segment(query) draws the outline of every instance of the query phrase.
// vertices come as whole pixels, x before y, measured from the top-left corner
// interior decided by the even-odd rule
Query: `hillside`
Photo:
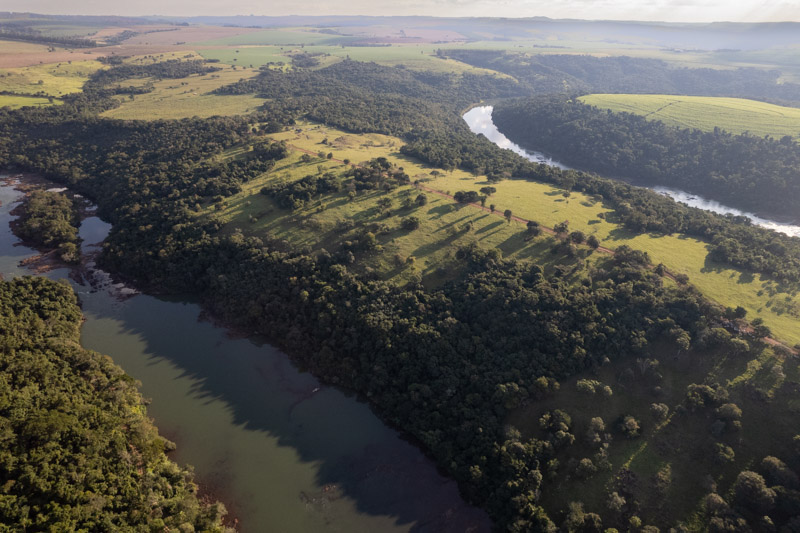
[[[736,134],[746,133],[759,137],[770,136],[778,139],[787,135],[796,139],[800,138],[800,108],[780,106],[748,99],[715,97],[642,94],[591,94],[577,98],[583,103],[603,109],[608,109],[615,112],[626,112],[644,116],[649,120],[658,120],[668,125],[712,132],[717,128]]]

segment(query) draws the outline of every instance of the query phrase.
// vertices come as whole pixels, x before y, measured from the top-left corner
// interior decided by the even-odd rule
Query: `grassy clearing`
[[[0,108],[4,107],[8,107],[12,109],[17,109],[23,107],[30,106],[41,107],[51,105],[57,105],[61,103],[59,100],[39,97],[16,96],[12,95],[0,95]]]
[[[24,94],[43,93],[47,95],[57,97],[81,91],[84,84],[92,73],[102,68],[102,64],[96,61],[73,61],[18,68],[12,68],[0,70],[0,91],[7,91]]]
[[[697,480],[709,479],[717,483],[719,493],[724,494],[739,472],[768,455],[790,456],[791,437],[796,433],[793,409],[788,397],[798,382],[797,361],[777,359],[769,349],[757,354],[733,356],[726,351],[677,353],[673,346],[653,345],[638,360],[628,358],[609,363],[593,374],[574,377],[562,383],[558,393],[519,409],[509,417],[509,423],[518,428],[524,437],[545,438],[537,420],[546,412],[559,408],[571,415],[576,442],[558,455],[560,467],[556,488],[542,493],[547,508],[565,509],[570,501],[583,501],[587,512],[598,512],[608,515],[606,504],[609,483],[622,466],[627,466],[638,476],[636,495],[640,502],[640,511],[647,523],[665,527],[672,526],[677,518],[688,516],[699,509],[701,500],[710,490]],[[687,386],[692,383],[719,383],[729,391],[731,401],[743,410],[741,431],[728,430],[717,439],[710,429],[715,419],[713,408],[691,413],[676,413],[675,408],[685,400]],[[592,417],[602,417],[609,435],[608,459],[611,465],[588,479],[564,475],[571,461],[594,457],[598,448],[586,442],[587,428]],[[615,421],[630,414],[641,423],[641,437],[630,439],[614,430]],[[611,388],[612,395],[579,391],[578,380],[595,380]],[[716,461],[716,445],[719,441],[735,450],[735,461],[727,465]],[[667,404],[670,412],[667,420],[659,421],[650,412],[651,402]],[[656,366],[647,365],[646,359],[657,361]],[[760,394],[770,401],[756,400]],[[655,478],[660,471],[662,475],[661,483]]]
[[[154,91],[146,94],[136,95],[132,100],[126,96],[120,96],[121,106],[103,113],[102,116],[114,118],[138,120],[177,119],[197,116],[203,118],[218,115],[229,115],[246,114],[255,110],[264,101],[252,95],[215,95],[209,93],[221,86],[254,76],[258,73],[251,69],[235,68],[222,65],[224,70],[204,75],[196,75],[181,79],[170,79],[158,81],[150,80],[131,80],[132,85],[153,81]]]
[[[612,249],[624,244],[648,252],[654,264],[663,263],[671,272],[688,274],[691,283],[706,296],[724,306],[742,306],[747,309],[749,318],[762,317],[778,338],[792,345],[800,341],[800,298],[795,287],[790,294],[779,292],[774,282],[720,264],[708,259],[708,245],[700,240],[679,235],[633,234],[611,220],[610,210],[594,199],[579,193],[572,193],[568,199],[562,195],[563,191],[546,184],[517,180],[506,180],[494,185],[498,191],[486,202],[496,204],[500,210],[509,209],[516,215],[549,226],[568,220],[571,230],[579,230],[597,237],[602,245]],[[440,175],[428,185],[444,191],[477,190],[488,184],[483,177],[453,174]]]
[[[547,184],[518,180],[506,180],[492,186],[498,190],[485,204],[495,204],[500,212],[510,208],[515,215],[549,226],[568,220],[571,229],[595,235],[603,245],[612,249],[625,244],[647,252],[654,264],[663,263],[672,273],[687,273],[692,284],[708,297],[724,306],[744,306],[750,319],[761,317],[777,337],[791,345],[800,342],[800,296],[794,287],[790,293],[779,291],[773,282],[708,260],[707,244],[699,240],[678,235],[635,235],[613,222],[610,210],[595,199],[573,192],[568,199],[563,196],[563,191]],[[359,162],[383,155],[403,168],[413,179],[422,179],[425,185],[441,191],[453,193],[459,190],[478,190],[489,183],[482,177],[458,170],[451,173],[432,174],[434,169],[399,153],[402,140],[382,135],[353,135],[325,126],[302,123],[299,132],[292,130],[273,135],[276,139],[285,140],[295,146],[314,151],[332,152],[335,158]],[[329,145],[322,144],[323,139],[328,139]]]
[[[448,199],[429,193],[427,206],[402,207],[403,201],[409,197],[413,201],[420,192],[412,186],[402,186],[390,192],[373,190],[359,192],[352,200],[345,191],[322,195],[302,208],[294,210],[282,209],[270,198],[260,193],[262,187],[280,181],[294,181],[308,175],[331,171],[342,174],[349,167],[323,158],[304,164],[299,152],[294,152],[270,173],[246,184],[242,193],[226,200],[224,209],[216,213],[226,222],[222,232],[229,233],[240,230],[246,235],[281,239],[295,247],[306,248],[315,252],[322,250],[336,251],[345,240],[355,241],[364,229],[374,232],[382,249],[358,254],[356,268],[364,271],[371,270],[383,278],[402,284],[421,276],[429,284],[439,283],[454,276],[460,269],[454,255],[459,247],[474,243],[485,248],[498,248],[504,256],[522,259],[535,258],[544,268],[551,268],[557,264],[570,264],[574,260],[549,253],[555,241],[546,235],[526,241],[523,227],[515,223],[510,224],[500,217],[466,206],[458,206]],[[411,215],[420,219],[420,227],[409,232],[401,228],[401,221]],[[393,206],[386,213],[378,206],[378,199],[389,198]]]
[[[669,125],[711,131],[716,127],[737,134],[746,132],[761,137],[768,135],[779,138],[787,134],[796,138],[800,136],[800,109],[780,106],[751,100],[734,98],[659,95],[606,94],[593,94],[578,98],[584,103],[617,112],[626,112],[645,116],[648,120],[659,120]]]

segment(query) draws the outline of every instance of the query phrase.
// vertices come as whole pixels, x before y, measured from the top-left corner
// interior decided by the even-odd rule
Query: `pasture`
[[[761,316],[776,337],[791,345],[800,342],[800,329],[796,326],[800,318],[800,296],[796,287],[782,288],[769,280],[716,263],[708,258],[708,244],[699,240],[679,235],[634,234],[612,220],[611,211],[594,198],[573,192],[566,199],[561,190],[547,184],[521,180],[505,180],[493,185],[498,190],[486,200],[486,205],[495,204],[498,212],[511,209],[514,215],[549,227],[568,220],[570,231],[579,230],[588,235],[594,234],[604,246],[613,249],[625,244],[648,253],[653,264],[663,263],[671,273],[688,275],[691,283],[707,297],[725,307],[744,306],[750,320]],[[316,152],[332,152],[335,159],[348,159],[355,163],[382,156],[402,167],[412,180],[419,179],[423,185],[442,192],[477,190],[489,184],[484,177],[458,170],[448,173],[398,153],[403,141],[394,137],[374,134],[356,135],[322,125],[303,122],[298,127],[270,136],[277,140],[284,140],[296,147]],[[540,261],[543,257],[527,252],[510,254]],[[523,230],[522,224],[512,221],[511,226]],[[473,207],[466,207],[459,210],[472,209],[478,214],[484,213]],[[291,179],[299,179],[302,175],[294,175]],[[489,217],[491,221],[502,220]],[[326,161],[322,165],[333,164]]]
[[[105,117],[136,120],[176,119],[194,117],[204,118],[217,115],[232,115],[245,114],[255,111],[263,100],[251,95],[216,95],[210,94],[215,88],[257,75],[255,70],[224,66],[223,70],[205,75],[194,75],[183,79],[147,80],[136,79],[126,83],[133,85],[141,85],[149,81],[153,82],[154,90],[149,93],[134,96],[132,100],[129,96],[119,96],[120,106],[102,113]]]
[[[800,137],[800,109],[780,106],[752,100],[735,98],[635,94],[593,94],[578,98],[583,103],[616,112],[626,112],[644,116],[649,120],[659,120],[668,125],[707,131],[713,131],[715,127],[736,134],[748,133],[755,136],[762,137],[768,135],[778,139],[788,134],[796,139]]]
[[[104,67],[100,62],[89,60],[76,60],[25,67],[0,69],[0,91],[7,91],[20,94],[44,94],[48,96],[58,97],[81,91],[84,83],[88,80],[89,75]]]
[[[34,97],[11,95],[0,95],[0,108],[7,107],[11,109],[17,109],[23,107],[30,106],[39,107],[51,105],[57,105],[61,103],[61,100],[38,97]]]

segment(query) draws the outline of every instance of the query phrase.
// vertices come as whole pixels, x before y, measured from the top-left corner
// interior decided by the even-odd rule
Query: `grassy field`
[[[48,98],[7,95],[0,95],[0,108],[4,107],[8,107],[12,109],[17,109],[22,107],[31,106],[39,107],[51,105],[57,105],[62,102],[54,98],[52,101]]]
[[[796,288],[790,293],[779,291],[774,282],[715,263],[708,258],[708,245],[700,240],[678,235],[635,235],[610,220],[610,210],[594,199],[578,193],[565,198],[560,190],[546,184],[519,180],[505,180],[493,186],[498,190],[485,204],[495,204],[500,212],[510,208],[515,215],[549,226],[568,220],[570,229],[596,235],[603,245],[613,249],[624,244],[648,252],[654,264],[663,263],[672,273],[687,273],[692,284],[708,297],[724,306],[742,306],[748,310],[748,318],[761,317],[778,338],[790,344],[800,343],[800,300]],[[403,167],[413,180],[420,179],[424,185],[440,191],[453,193],[460,190],[478,190],[488,184],[483,177],[458,170],[447,173],[436,170],[398,152],[403,141],[393,137],[381,135],[353,135],[319,124],[302,123],[295,129],[272,135],[276,140],[284,140],[296,147],[317,151],[332,152],[335,159],[348,159],[355,163],[382,156]],[[543,260],[532,251],[512,250],[510,241],[506,248],[518,256]],[[292,173],[285,179],[297,179],[316,170],[316,162],[307,169]],[[267,208],[255,207],[246,211],[240,206],[239,226],[254,210]],[[291,225],[282,229],[281,238],[288,238],[296,231]],[[230,203],[231,209],[245,199],[239,198]],[[459,212],[470,209],[482,216],[482,212],[474,208],[462,208]],[[484,220],[495,224],[498,220],[491,216]],[[429,258],[431,266],[435,264],[437,256]],[[484,245],[497,244],[492,239]],[[263,185],[255,184],[256,191]],[[323,165],[333,165],[326,160]],[[323,144],[325,138],[329,144]]]
[[[788,135],[796,138],[800,137],[800,109],[780,106],[751,100],[734,98],[659,95],[607,94],[593,94],[578,98],[584,103],[617,112],[626,112],[642,115],[651,120],[659,120],[669,125],[711,131],[716,127],[737,134],[748,132],[753,135],[761,137],[768,135],[777,138]]]
[[[75,61],[40,65],[28,67],[0,69],[0,91],[7,91],[25,94],[42,93],[56,97],[81,91],[83,85],[88,79],[89,75],[103,67],[98,61]]]
[[[121,106],[101,114],[106,117],[137,120],[173,119],[196,117],[203,118],[218,115],[229,115],[246,114],[256,110],[263,100],[251,95],[215,95],[209,93],[217,88],[257,74],[255,70],[222,65],[223,70],[205,75],[196,75],[181,79],[169,79],[153,82],[154,91],[146,94],[136,95],[132,100],[128,97],[120,96]],[[132,84],[142,84],[152,80],[138,80],[131,80]]]
[[[606,505],[609,483],[624,465],[637,475],[636,496],[640,503],[640,515],[649,519],[646,523],[664,527],[672,526],[678,517],[686,517],[700,511],[702,499],[710,491],[701,479],[714,480],[721,495],[729,488],[738,472],[749,467],[769,454],[791,458],[791,438],[797,431],[793,421],[797,413],[785,396],[800,382],[797,361],[777,358],[769,348],[759,353],[732,355],[726,350],[701,353],[693,351],[676,353],[675,347],[657,344],[649,347],[640,359],[628,358],[611,362],[595,373],[576,376],[562,383],[559,391],[550,397],[518,409],[507,421],[522,432],[523,437],[546,437],[537,422],[543,414],[554,409],[566,411],[572,418],[572,433],[576,438],[575,443],[557,455],[560,467],[557,485],[543,492],[543,502],[547,508],[565,509],[570,501],[583,501],[587,511],[607,514]],[[715,418],[702,410],[695,414],[675,414],[675,408],[684,402],[688,384],[718,383],[728,390],[730,401],[742,408],[741,430],[725,432],[717,439],[709,429]],[[606,425],[609,465],[587,479],[563,474],[572,462],[588,456],[598,467],[597,448],[585,441],[590,419],[600,417]],[[641,424],[641,437],[629,439],[615,430],[614,425],[622,416],[632,415]],[[735,450],[735,461],[727,465],[715,461],[717,441],[730,446]],[[580,379],[594,380],[611,389],[611,395],[587,392],[577,389]],[[650,411],[650,403],[664,403],[670,410],[667,420],[657,420]],[[757,400],[754,390],[768,400]],[[655,365],[646,364],[649,358]]]
[[[283,239],[295,247],[334,251],[346,240],[355,240],[365,228],[376,234],[381,251],[360,253],[356,268],[373,271],[383,278],[402,283],[421,277],[427,284],[437,284],[455,275],[459,270],[455,255],[459,247],[474,244],[487,248],[498,248],[505,257],[534,258],[546,269],[558,264],[573,264],[577,260],[550,253],[554,240],[546,235],[526,241],[523,227],[515,223],[510,224],[501,217],[466,206],[455,205],[452,200],[427,192],[428,203],[423,206],[402,207],[405,199],[414,200],[420,191],[411,186],[402,186],[390,192],[373,190],[360,192],[351,200],[346,190],[324,195],[302,208],[293,210],[281,209],[271,198],[259,193],[262,187],[281,181],[290,182],[306,176],[330,171],[341,175],[348,166],[322,158],[304,164],[300,152],[294,151],[270,173],[246,184],[242,193],[226,200],[224,209],[216,213],[225,221],[224,233],[240,230],[246,235]],[[383,136],[358,136],[361,142],[375,145],[343,147],[347,140],[333,141],[336,156],[378,155],[391,149],[386,145],[380,145]],[[402,218],[413,216],[420,218],[420,227],[413,231],[403,230],[400,225]],[[393,206],[385,213],[378,205],[378,199],[389,198]],[[307,126],[312,133],[322,133],[313,126]]]

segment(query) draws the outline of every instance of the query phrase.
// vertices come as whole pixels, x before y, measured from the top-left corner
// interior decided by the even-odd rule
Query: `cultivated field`
[[[788,135],[796,138],[800,137],[800,109],[775,105],[751,100],[734,98],[659,95],[609,94],[593,94],[578,98],[584,103],[617,112],[627,112],[645,116],[648,120],[659,120],[669,125],[711,131],[716,127],[737,134],[748,132],[753,135],[761,137],[768,135],[777,138]]]

